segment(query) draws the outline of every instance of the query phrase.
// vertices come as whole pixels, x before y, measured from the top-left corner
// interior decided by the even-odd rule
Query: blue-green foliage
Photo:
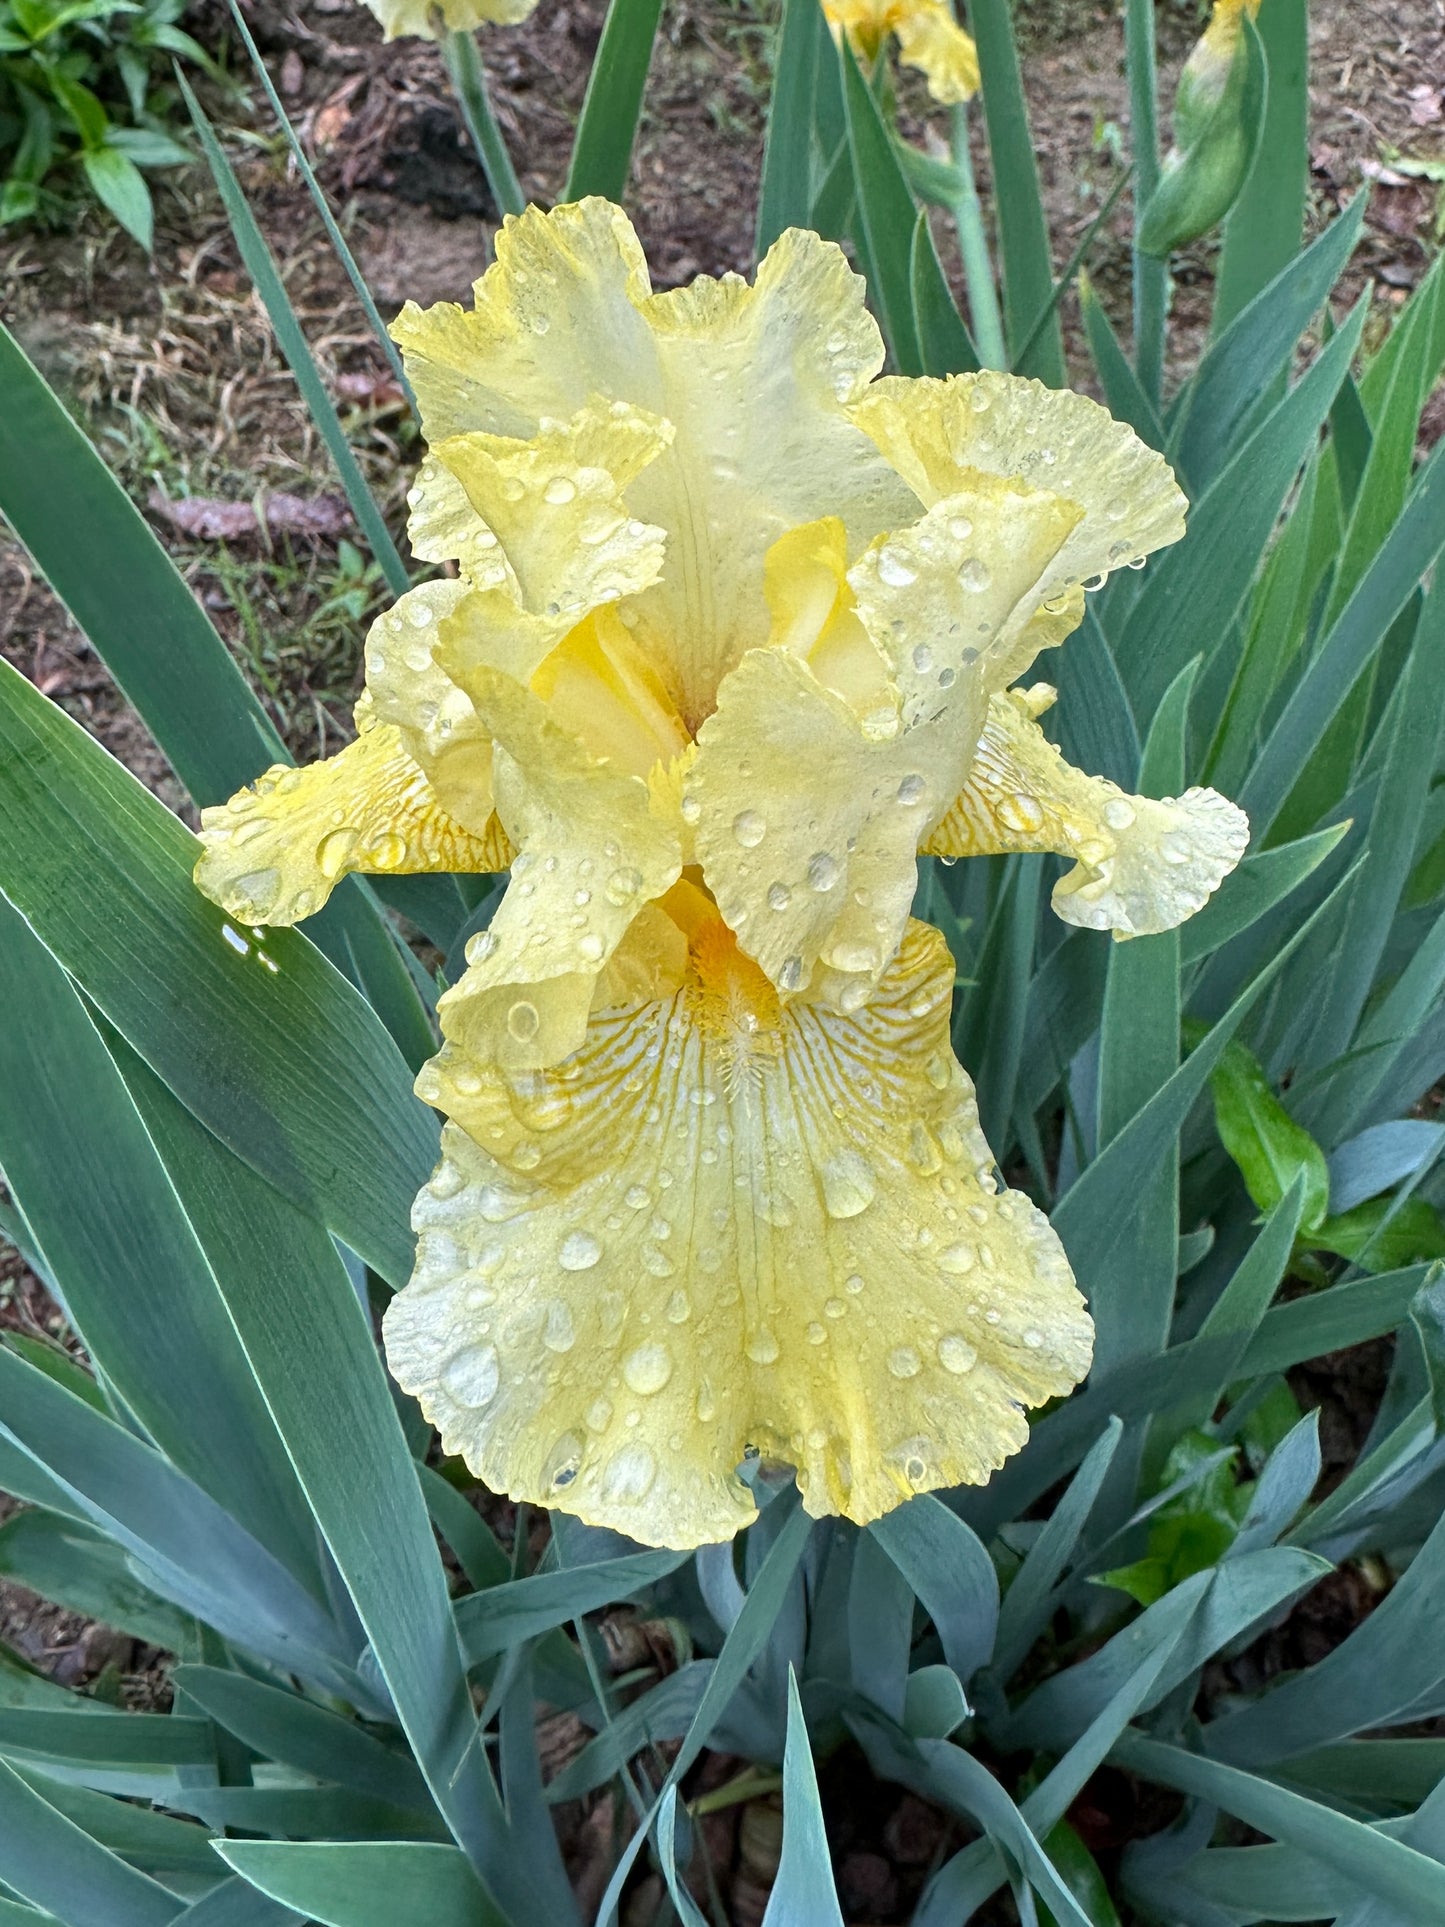
[[[953,1927],[1011,1887],[1023,1921],[1422,1923],[1445,1919],[1445,1742],[1392,1735],[1445,1713],[1439,1602],[1445,1558],[1444,1128],[1418,1105],[1445,1070],[1444,456],[1416,463],[1416,428],[1445,362],[1443,270],[1427,275],[1372,358],[1335,292],[1360,232],[1360,201],[1302,250],[1305,0],[1271,0],[1248,56],[1268,69],[1256,165],[1228,216],[1213,343],[1176,393],[1159,392],[1165,266],[1140,260],[1132,331],[1080,285],[1091,372],[1114,408],[1174,460],[1192,500],[1189,535],[1145,574],[1116,577],[1055,663],[1070,758],[1154,793],[1212,780],[1252,810],[1252,852],[1184,931],[1114,948],[1051,917],[1047,858],[924,867],[921,906],[958,950],[956,1033],[1000,1161],[1052,1211],[1099,1327],[1095,1373],[986,1488],[919,1498],[868,1531],[809,1519],[785,1486],[735,1549],[656,1554],[558,1517],[539,1561],[499,1543],[376,1360],[370,1302],[408,1271],[407,1203],[435,1153],[435,1124],[408,1086],[430,1032],[387,905],[356,883],[308,931],[265,939],[279,976],[222,940],[222,915],[190,889],[191,841],[162,808],[13,670],[0,672],[0,1229],[61,1300],[94,1369],[21,1340],[0,1351],[0,1484],[27,1508],[0,1530],[0,1573],[177,1654],[175,1711],[138,1717],[66,1692],[0,1652],[0,1920],[86,1927],[262,1927],[309,1918],[338,1927],[521,1927],[577,1919],[550,1809],[611,1786],[624,1825],[599,1921],[651,1866],[684,1922],[720,1920],[698,1873],[694,1769],[705,1748],[747,1760],[737,1797],[783,1800],[770,1927],[840,1921],[829,1858],[828,1762],[867,1762],[881,1804],[905,1787],[967,1825],[972,1841],[932,1870],[913,1920]],[[200,801],[213,800],[277,754],[270,728],[181,582],[17,348],[0,336],[0,504]],[[794,222],[843,237],[866,270],[897,368],[943,374],[975,363],[886,100],[807,0],[785,0],[759,219],[760,245]],[[1059,381],[1071,287],[1052,284],[1007,6],[977,0],[1009,352]],[[1212,1672],[1347,1560],[1394,1585],[1326,1659],[1264,1695]],[[1352,1467],[1322,1494],[1320,1433],[1285,1376],[1305,1360],[1391,1334],[1396,1342],[1380,1412]],[[615,0],[573,170],[580,183],[621,188],[656,10]],[[1106,1763],[1179,1796],[1179,1818],[1100,1869],[1069,1810]],[[628,1599],[670,1628],[678,1662],[612,1679],[584,1616]],[[468,927],[476,897],[438,879],[394,896],[445,956]],[[576,1716],[581,1746],[544,1785],[534,1725],[538,1702]],[[1147,8],[1128,8],[1135,99],[1155,125]],[[317,377],[275,276],[264,287],[299,379]],[[232,213],[264,278],[265,254],[232,192]]]

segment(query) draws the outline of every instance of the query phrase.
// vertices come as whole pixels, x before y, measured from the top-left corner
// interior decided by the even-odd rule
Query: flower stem
[[[474,33],[459,31],[449,33],[443,45],[449,77],[500,214],[520,214],[527,205],[503,137],[489,102],[481,54]]]
[[[962,184],[953,211],[959,239],[967,290],[974,343],[984,368],[1007,369],[1008,360],[993,268],[972,166],[966,104],[956,104],[952,110],[952,161]]]

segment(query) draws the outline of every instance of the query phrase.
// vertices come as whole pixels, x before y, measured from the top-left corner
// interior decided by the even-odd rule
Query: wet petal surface
[[[694,935],[689,979],[676,996],[593,1017],[582,1052],[555,1071],[515,1079],[484,1078],[417,1205],[418,1270],[386,1315],[388,1362],[457,1451],[490,1486],[656,1543],[686,1546],[731,1536],[753,1513],[735,1468],[750,1450],[796,1465],[808,1509],[868,1521],[921,1489],[984,1480],[1025,1438],[1024,1408],[1070,1388],[1088,1369],[1091,1329],[1057,1238],[1031,1203],[998,1187],[968,1081],[948,1050],[953,964],[938,933],[914,924],[874,1001],[851,1017],[803,1004],[786,1009],[716,920]]]

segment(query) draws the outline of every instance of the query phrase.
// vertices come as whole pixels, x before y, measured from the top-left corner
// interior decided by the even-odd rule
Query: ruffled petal
[[[1068,1391],[1088,1370],[1092,1331],[1057,1237],[1025,1197],[999,1189],[969,1083],[948,1049],[953,964],[938,933],[915,923],[874,1001],[851,1017],[797,1003],[786,1010],[716,921],[694,935],[689,982],[674,997],[594,1017],[579,1055],[553,1073],[506,1080],[479,1068],[473,1137],[449,1125],[437,1174],[417,1200],[418,1268],[384,1321],[389,1366],[458,1454],[492,1487],[656,1544],[684,1547],[729,1538],[755,1514],[735,1467],[753,1453],[795,1464],[807,1509],[867,1523],[920,1490],[985,1480],[1028,1436],[1023,1408]]]
[[[505,869],[511,853],[505,836],[494,818],[488,833],[478,836],[445,812],[420,765],[409,754],[395,725],[374,722],[365,703],[357,705],[362,734],[340,754],[297,770],[279,764],[225,804],[202,811],[202,854],[195,872],[197,886],[233,916],[249,924],[288,925],[311,915],[323,905],[336,883],[347,873],[488,872]]]
[[[926,846],[927,852],[952,857],[1009,852],[1051,852],[1075,858],[1075,866],[1055,885],[1052,902],[1061,919],[1081,927],[1112,931],[1120,939],[1173,929],[1199,910],[1244,854],[1250,835],[1245,813],[1212,790],[1193,788],[1177,799],[1158,800],[1128,795],[1107,779],[1091,777],[1070,766],[1032,720],[1052,703],[1055,693],[1045,684],[1026,692],[1012,691],[993,699],[978,753],[962,792]]]
[[[565,424],[548,423],[529,441],[478,432],[453,436],[435,444],[412,493],[411,535],[416,552],[431,560],[457,559],[476,589],[496,592],[525,618],[518,641],[530,660],[523,663],[502,628],[490,659],[509,673],[524,676],[551,644],[593,608],[647,588],[661,573],[665,533],[629,515],[623,492],[672,437],[670,427],[621,402],[587,407]]]
[[[980,88],[980,72],[976,48],[970,36],[959,27],[944,0],[909,0],[908,4],[895,8],[894,30],[898,40],[901,60],[924,73],[931,96],[942,104],[957,104],[969,100]]]
[[[1079,518],[1077,507],[1045,492],[979,475],[973,487],[942,502],[912,526],[876,541],[841,580],[841,530],[823,522],[793,532],[770,551],[767,584],[774,615],[771,650],[753,652],[725,679],[685,783],[696,852],[709,886],[744,949],[785,993],[808,988],[851,1009],[871,993],[901,938],[915,891],[917,848],[963,783],[988,709],[986,662],[1037,603],[1037,584]]]
[[[931,505],[955,493],[978,470],[1052,492],[1083,511],[1069,541],[1060,549],[1040,587],[1040,602],[1057,602],[1081,585],[1176,541],[1183,535],[1186,501],[1165,459],[1086,396],[991,371],[939,380],[893,378],[877,381],[850,413],[924,502]],[[1033,646],[1047,646],[1048,637],[1024,631],[1005,659],[1008,680],[1027,667]]]
[[[811,989],[853,1008],[870,994],[901,940],[916,885],[916,855],[921,833],[940,815],[968,763],[969,745],[955,754],[945,729],[927,722],[902,730],[894,713],[892,739],[872,738],[847,702],[820,684],[806,665],[779,650],[752,651],[722,685],[718,707],[699,735],[697,756],[685,780],[684,815],[693,819],[694,845],[706,882],[743,949],[784,994]]]
[[[444,1035],[480,1058],[518,1067],[557,1063],[582,1043],[596,981],[639,909],[671,887],[681,870],[680,825],[667,809],[657,809],[646,781],[601,761],[552,719],[538,696],[494,671],[477,671],[470,692],[494,740],[494,780],[498,813],[517,851],[506,893],[488,929],[468,945],[468,970],[437,1005]]]
[[[406,308],[396,325],[432,444],[476,432],[531,438],[544,417],[569,419],[600,395],[672,424],[674,441],[627,490],[631,514],[668,534],[662,579],[628,605],[640,642],[658,666],[677,710],[693,728],[710,713],[719,680],[747,648],[765,642],[770,620],[762,589],[763,557],[788,528],[832,513],[844,522],[854,554],[880,529],[915,516],[917,500],[846,413],[882,364],[884,344],[864,305],[864,290],[839,249],[813,235],[789,230],[768,253],[751,287],[734,275],[653,296],[637,240],[624,216],[605,202],[591,200],[509,221],[498,239],[498,261],[478,285],[476,310]]]
[[[371,625],[365,648],[368,700],[379,720],[397,727],[407,752],[422,766],[442,808],[477,835],[506,840],[492,808],[492,739],[466,692],[446,673],[437,660],[442,635],[454,622],[465,627],[480,620],[476,598],[464,583],[442,579],[413,588]]]
[[[384,27],[386,41],[408,35],[434,40],[439,37],[434,16],[440,14],[443,32],[469,32],[484,24],[517,24],[529,17],[537,0],[365,0],[368,7]]]

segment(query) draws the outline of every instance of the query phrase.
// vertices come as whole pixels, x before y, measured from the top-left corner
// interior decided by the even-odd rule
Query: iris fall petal
[[[1023,1410],[1073,1386],[1089,1365],[1091,1329],[1060,1246],[1044,1218],[1023,1196],[999,1189],[968,1082],[948,1047],[953,964],[938,933],[914,923],[872,1002],[850,1017],[803,1003],[785,1008],[716,917],[694,932],[687,982],[672,997],[594,1016],[580,1052],[557,1071],[494,1082],[462,1129],[446,1129],[441,1166],[417,1202],[418,1270],[386,1314],[391,1369],[459,1452],[495,1490],[568,1509],[650,1543],[685,1546],[731,1537],[753,1512],[735,1468],[751,1453],[795,1464],[807,1509],[867,1522],[917,1491],[985,1479],[1026,1437]]]
[[[1063,920],[1086,928],[1111,931],[1121,939],[1173,929],[1198,911],[1243,855],[1250,836],[1245,814],[1211,789],[1191,789],[1178,799],[1157,800],[1128,795],[1107,779],[1089,777],[1069,764],[1033,721],[1055,698],[1047,684],[1027,692],[1012,691],[993,699],[980,747],[964,788],[926,847],[933,853],[952,857],[1010,852],[1051,852],[1075,858],[1074,867],[1054,886],[1053,907]]]

